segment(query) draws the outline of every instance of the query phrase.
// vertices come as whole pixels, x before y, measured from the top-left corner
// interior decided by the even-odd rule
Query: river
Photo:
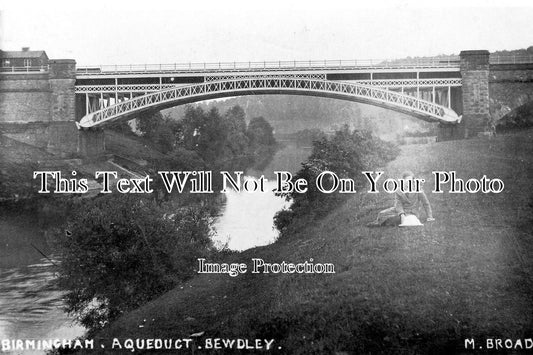
[[[52,261],[42,255],[53,255],[53,250],[46,242],[43,229],[38,222],[41,217],[34,211],[0,211],[0,339],[44,339],[59,338],[71,339],[83,334],[83,328],[76,324],[63,310],[62,293],[55,284],[56,269]],[[294,172],[298,170],[301,163],[311,151],[288,144],[283,148],[277,151],[269,165],[261,171],[249,169],[245,174],[250,178],[256,178],[263,175],[269,180],[266,184],[266,193],[229,192],[225,203],[215,223],[216,234],[214,242],[227,243],[228,248],[235,250],[243,250],[272,243],[277,238],[277,233],[273,228],[273,217],[276,212],[284,207],[286,203],[282,198],[276,197],[272,191],[275,184],[273,171],[280,170]],[[24,352],[24,354],[42,354],[43,352]]]
[[[44,236],[44,232],[39,226],[37,213],[27,211],[8,211],[2,210],[0,214],[0,339],[53,339],[58,337],[67,339],[71,339],[82,334],[84,329],[77,325],[73,321],[63,310],[62,293],[54,282],[56,278],[56,269],[51,260],[44,257],[40,252],[46,255],[52,254],[52,250],[47,244]],[[23,354],[43,354],[38,351],[27,351]]]
[[[275,196],[272,191],[276,186],[274,171],[287,171],[294,173],[299,169],[301,164],[310,153],[310,149],[305,149],[288,142],[284,147],[276,152],[271,162],[261,171],[249,169],[245,172],[245,179],[256,179],[264,175],[266,179],[264,192],[228,191],[225,205],[221,208],[221,214],[215,223],[216,235],[214,239],[218,245],[227,244],[227,248],[240,251],[259,246],[267,245],[275,241],[278,235],[277,231],[273,227],[273,217],[277,211],[281,210],[288,204],[283,198]]]

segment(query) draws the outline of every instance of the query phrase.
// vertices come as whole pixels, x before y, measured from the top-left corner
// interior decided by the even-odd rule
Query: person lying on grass
[[[410,214],[414,215],[418,218],[421,204],[424,208],[426,216],[426,221],[434,221],[430,204],[426,195],[423,191],[417,192],[405,192],[397,191],[395,194],[395,205],[379,212],[375,221],[369,224],[369,226],[396,225],[396,226],[403,222],[404,217]],[[402,174],[402,179],[407,180],[414,180],[414,175],[411,171],[407,171]]]

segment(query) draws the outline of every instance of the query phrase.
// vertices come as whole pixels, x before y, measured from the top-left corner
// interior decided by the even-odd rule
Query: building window
[[[26,58],[25,60],[24,58],[24,65],[25,67],[29,67],[33,64],[32,63],[31,59]]]
[[[10,66],[10,60],[8,59],[3,59],[2,64],[3,67],[7,67]]]

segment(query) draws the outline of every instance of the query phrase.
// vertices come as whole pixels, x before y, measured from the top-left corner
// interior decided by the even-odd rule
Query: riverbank
[[[503,193],[496,195],[470,194],[428,194],[437,220],[419,229],[366,228],[378,211],[392,204],[391,195],[357,195],[323,219],[303,226],[300,232],[268,246],[251,249],[228,258],[227,262],[250,262],[252,257],[272,262],[302,262],[313,258],[315,262],[333,262],[337,271],[334,275],[258,274],[247,273],[234,278],[227,275],[200,275],[135,311],[126,314],[100,334],[99,338],[182,338],[200,332],[199,342],[205,337],[275,339],[275,348],[282,353],[319,353],[339,351],[385,353],[451,353],[464,351],[464,338],[475,338],[481,341],[488,337],[516,339],[531,336],[533,320],[532,285],[533,256],[530,183],[533,172],[533,130],[499,136],[494,139],[477,139],[402,147],[402,155],[387,167],[387,174],[394,176],[409,168],[429,180],[433,170],[456,170],[459,176],[479,178],[483,175],[500,178],[507,184]]]

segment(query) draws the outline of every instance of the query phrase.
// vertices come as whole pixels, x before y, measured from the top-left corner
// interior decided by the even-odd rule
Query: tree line
[[[178,119],[173,118],[169,115],[164,115],[160,112],[144,112],[136,120],[135,131],[162,152],[171,155],[176,150],[180,151],[184,149],[197,154],[206,164],[211,165],[222,159],[226,160],[237,157],[257,154],[261,146],[272,146],[276,144],[272,127],[265,118],[261,116],[252,118],[247,124],[245,111],[237,105],[231,107],[221,114],[216,106],[204,111],[203,107],[190,105],[185,108],[182,118]],[[126,131],[130,128],[122,124],[118,129]]]

